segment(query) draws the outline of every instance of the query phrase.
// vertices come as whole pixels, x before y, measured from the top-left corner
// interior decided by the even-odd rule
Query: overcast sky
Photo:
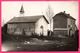
[[[22,2],[7,2],[3,1],[2,4],[2,25],[7,22],[11,19],[16,16],[20,16],[19,12],[21,7],[21,5],[23,5],[25,13],[25,16],[40,15],[42,15],[42,14],[46,15],[46,12],[49,4],[50,8],[51,7],[54,14],[54,15],[60,12],[66,11],[66,13],[68,13],[73,17],[76,19],[76,25],[78,25],[78,2],[76,1],[68,1],[64,2],[63,0],[63,2],[61,1],[57,2],[59,1],[53,1],[49,2],[48,0],[48,2],[44,1],[45,2],[41,1],[43,2],[39,1],[30,2],[32,1],[28,2],[30,1],[24,2],[20,1]]]

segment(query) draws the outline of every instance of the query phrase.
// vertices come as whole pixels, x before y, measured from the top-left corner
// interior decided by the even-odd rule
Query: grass
[[[78,39],[76,38],[78,38],[76,34],[75,33],[76,37],[75,38],[71,37],[63,38],[58,37],[44,36],[35,36],[37,35],[33,36],[29,36],[19,35],[14,35],[3,33],[2,36],[2,40],[3,44],[4,44],[8,46],[9,47],[15,47],[15,49],[9,51],[77,51],[78,49]],[[32,41],[33,38],[36,38],[40,40],[47,40],[55,42],[56,43],[51,44],[47,44],[41,45],[38,44],[34,45],[26,44],[28,45],[22,44],[20,44],[26,41]],[[17,48],[16,49],[17,45],[21,47],[22,48]],[[8,45],[7,44],[9,44],[10,44],[13,43],[12,46]],[[33,42],[36,42],[34,39]],[[6,41],[8,43],[6,44]],[[41,41],[41,43],[42,43],[42,42]],[[15,43],[15,44],[14,45],[14,43]]]

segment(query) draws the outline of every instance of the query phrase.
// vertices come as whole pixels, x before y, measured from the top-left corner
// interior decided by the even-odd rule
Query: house
[[[76,29],[76,24],[75,23],[76,19],[75,19],[71,16],[69,16],[71,15],[64,12],[66,11],[62,12],[61,12],[57,14],[53,17],[53,29],[54,35],[69,35],[70,36],[74,34],[77,28]]]
[[[39,35],[43,34],[45,37],[47,34],[48,26],[49,22],[48,21],[44,15],[37,15],[35,16],[25,16],[13,17],[7,24],[7,31],[10,35],[11,34],[24,35],[22,34],[29,36],[33,34],[34,33],[38,34]],[[22,5],[20,12],[21,15],[25,14],[24,13],[23,7]]]

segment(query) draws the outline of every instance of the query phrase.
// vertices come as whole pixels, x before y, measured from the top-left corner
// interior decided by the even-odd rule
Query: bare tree
[[[54,14],[52,8],[50,6],[49,4],[46,12],[46,16],[49,18],[50,28],[50,32],[49,36],[51,36],[51,23],[53,15]]]

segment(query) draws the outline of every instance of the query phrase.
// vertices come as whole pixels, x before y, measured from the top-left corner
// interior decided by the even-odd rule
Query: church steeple
[[[24,9],[22,4],[20,11],[20,14],[24,14]]]

